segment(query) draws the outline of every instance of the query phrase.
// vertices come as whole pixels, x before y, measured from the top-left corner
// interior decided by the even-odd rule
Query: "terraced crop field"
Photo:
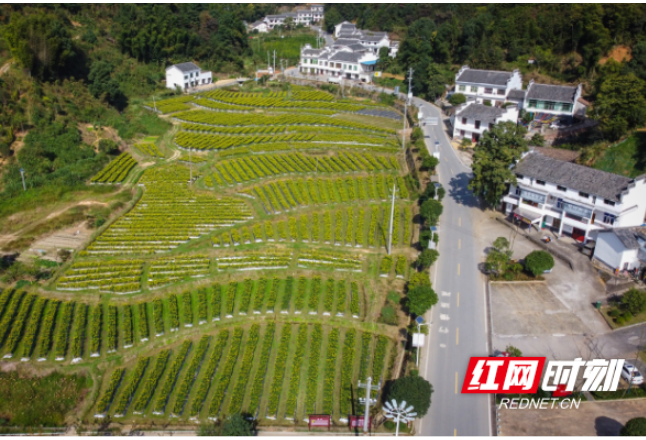
[[[343,426],[358,404],[354,390],[359,379],[390,380],[403,353],[400,328],[378,321],[388,291],[402,290],[413,259],[410,246],[414,238],[413,188],[408,184],[406,161],[394,131],[384,128],[378,116],[371,124],[348,121],[335,117],[337,113],[384,106],[344,99],[342,103],[324,91],[293,86],[287,91],[264,90],[249,92],[219,90],[146,103],[154,112],[171,113],[177,129],[162,149],[147,141],[134,144],[139,157],[158,159],[124,180],[137,161],[125,152],[92,180],[96,183],[119,183],[138,195],[122,216],[102,227],[87,245],[57,271],[56,276],[40,291],[7,290],[0,292],[0,355],[10,362],[33,362],[40,366],[91,371],[95,385],[82,416],[88,423],[108,419],[130,424],[193,425],[237,412],[252,414],[261,426],[306,426],[307,414],[331,414],[334,425]],[[386,256],[392,201],[393,256]]]

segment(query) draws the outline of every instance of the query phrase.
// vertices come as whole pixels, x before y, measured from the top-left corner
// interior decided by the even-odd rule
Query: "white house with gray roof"
[[[613,270],[617,269],[631,271],[637,270],[638,274],[646,269],[646,227],[626,227],[600,231],[599,230],[596,242],[593,258],[603,263]]]
[[[464,65],[457,73],[455,79],[455,92],[466,95],[468,101],[474,101],[481,104],[485,101],[490,101],[493,106],[500,106],[509,99],[506,99],[512,90],[522,90],[522,77],[518,68],[511,72],[487,70],[471,69],[468,65]]]
[[[377,58],[373,53],[362,48],[357,50],[353,50],[348,47],[336,47],[332,46],[321,49],[313,49],[310,44],[306,44],[301,51],[301,59],[299,67],[299,73],[307,75],[317,75],[329,78],[334,78],[356,80],[364,82],[371,82],[374,75]]]
[[[358,29],[354,24],[345,21],[335,26],[335,30],[334,35],[337,39],[333,46],[340,46],[359,45],[377,55],[382,47],[389,48],[389,56],[395,57],[399,48],[399,43],[396,41],[391,41],[387,32],[383,32]]]
[[[201,70],[197,65],[192,62],[185,62],[167,67],[165,71],[166,75],[166,87],[170,89],[175,89],[178,87],[184,90],[201,85],[204,85],[212,83],[212,72],[208,71],[206,72]]]
[[[591,239],[596,240],[598,232],[611,229],[641,226],[646,220],[646,174],[634,179],[568,162],[555,159],[530,150],[514,167],[517,183],[510,185],[508,194],[503,197],[502,211],[523,223],[544,229],[550,229],[560,235],[567,235],[583,242]]]
[[[534,80],[530,80],[523,101],[523,108],[533,118],[538,115],[546,115],[558,118],[566,118],[571,119],[575,117],[581,118],[585,117],[586,107],[585,101],[582,98],[582,85],[572,86],[567,86],[543,84],[536,84]]]
[[[518,108],[514,105],[507,106],[506,108],[490,106],[473,102],[468,102],[457,107],[453,112],[450,118],[451,124],[453,128],[453,138],[457,140],[465,139],[469,139],[476,144],[483,133],[497,123],[501,122],[510,121],[516,123],[518,116]]]

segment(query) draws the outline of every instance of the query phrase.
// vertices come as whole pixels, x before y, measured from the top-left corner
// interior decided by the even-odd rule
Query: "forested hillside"
[[[31,6],[6,4],[0,7],[0,97],[3,107],[0,117],[0,218],[26,204],[80,187],[117,151],[108,145],[102,149],[87,147],[78,131],[79,124],[114,128],[120,139],[126,141],[138,135],[158,135],[168,130],[168,124],[141,108],[142,99],[165,92],[162,81],[166,65],[191,60],[221,75],[251,73],[264,47],[250,43],[243,21],[251,22],[280,9],[280,4],[195,4],[165,5],[79,4]],[[603,121],[603,136],[613,141],[644,122],[646,116],[644,96],[646,73],[646,7],[640,4],[491,5],[423,4],[327,4],[324,24],[328,30],[343,20],[352,20],[360,27],[391,32],[402,41],[397,59],[382,58],[381,69],[399,74],[413,66],[415,94],[432,100],[443,94],[459,66],[466,63],[477,68],[508,69],[521,68],[525,79],[535,78],[547,82],[564,83],[585,82],[585,96],[595,104],[594,116]],[[28,191],[23,194],[19,168],[25,169]],[[622,56],[617,63],[605,60],[610,51]],[[252,54],[255,46],[260,54]]]

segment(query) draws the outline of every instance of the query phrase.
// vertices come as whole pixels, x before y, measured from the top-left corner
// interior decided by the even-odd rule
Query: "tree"
[[[475,195],[484,198],[485,202],[492,208],[498,205],[506,192],[508,184],[516,184],[515,173],[509,168],[514,162],[520,159],[522,153],[527,151],[527,141],[523,138],[526,132],[525,128],[509,121],[497,124],[485,132],[474,149],[474,155],[472,167],[474,178],[469,182],[469,187]]]
[[[292,30],[294,26],[294,21],[292,17],[286,17],[284,21],[284,25],[285,29],[290,30]]]
[[[450,96],[449,101],[453,106],[456,106],[462,104],[466,102],[466,97],[464,94],[460,93],[455,93]]]
[[[513,253],[510,249],[510,242],[504,237],[498,237],[493,243],[493,248],[487,255],[485,262],[485,269],[487,272],[499,274],[503,272],[507,269],[510,260]]]
[[[551,254],[545,251],[540,250],[533,251],[525,257],[524,265],[526,270],[536,277],[548,270],[551,270],[554,266],[554,260]]]
[[[422,163],[420,169],[432,171],[434,171],[437,166],[438,164],[439,166],[439,161],[436,157],[432,156],[429,155],[422,160]]]
[[[22,67],[29,70],[34,77],[42,80],[46,80],[59,75],[63,73],[68,64],[76,55],[73,43],[66,28],[56,15],[43,13],[33,13],[29,14],[13,13],[5,31],[5,37],[14,58]]]
[[[393,59],[390,57],[389,52],[389,47],[381,47],[379,50],[379,57],[378,59],[379,67],[382,71],[386,71],[388,68],[392,63]]]
[[[419,286],[426,286],[430,287],[431,283],[429,278],[429,274],[425,272],[416,272],[410,276],[409,281],[407,285],[409,291],[414,289]]]
[[[439,252],[434,249],[424,249],[417,259],[417,264],[420,269],[425,270],[431,267],[437,260],[439,256]]]
[[[433,199],[429,199],[422,204],[420,208],[420,214],[424,219],[428,223],[432,226],[436,225],[443,211],[443,205],[438,201]]]
[[[522,357],[522,353],[521,350],[516,347],[511,345],[507,345],[507,346],[505,349],[506,352],[509,353],[510,357]]]
[[[237,413],[227,417],[220,423],[209,423],[200,425],[197,434],[199,436],[254,436],[254,428],[253,424],[246,420],[245,417],[238,413]]]
[[[535,146],[542,147],[545,143],[545,138],[539,133],[535,133],[530,140],[529,143],[530,146]]]
[[[646,292],[632,288],[622,295],[621,304],[622,308],[630,313],[635,316],[642,312],[642,311],[646,310]]]
[[[127,99],[120,90],[118,81],[111,77],[114,70],[112,63],[105,61],[97,61],[92,64],[88,78],[88,87],[90,91],[95,97],[103,99],[121,110],[127,106]]]
[[[629,130],[642,125],[646,122],[646,99],[644,95],[646,91],[646,82],[632,73],[625,75],[609,75],[601,84],[598,91],[595,104],[595,117],[599,120],[602,132],[610,140],[617,140]]]
[[[423,378],[418,376],[406,376],[395,380],[389,388],[386,395],[387,400],[395,400],[399,403],[404,401],[413,406],[418,418],[421,418],[426,415],[430,407],[433,388],[431,384]]]
[[[620,434],[622,436],[646,436],[646,417],[638,417],[632,419],[627,422],[625,426],[621,429]]]
[[[343,17],[340,14],[336,7],[326,7],[324,13],[324,27],[326,32],[330,33],[334,33],[335,29],[335,26],[343,21]]]
[[[406,301],[406,305],[410,313],[415,315],[420,316],[427,312],[430,308],[438,302],[438,298],[432,287],[424,285],[420,285],[408,291]]]

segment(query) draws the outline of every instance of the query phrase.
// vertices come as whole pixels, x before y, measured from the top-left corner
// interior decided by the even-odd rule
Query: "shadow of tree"
[[[595,429],[598,436],[618,436],[623,425],[619,422],[615,420],[604,416],[595,418]]]
[[[482,209],[482,205],[480,201],[468,187],[471,179],[471,176],[465,172],[462,172],[452,177],[449,183],[448,195],[457,203],[469,207],[478,208]]]

